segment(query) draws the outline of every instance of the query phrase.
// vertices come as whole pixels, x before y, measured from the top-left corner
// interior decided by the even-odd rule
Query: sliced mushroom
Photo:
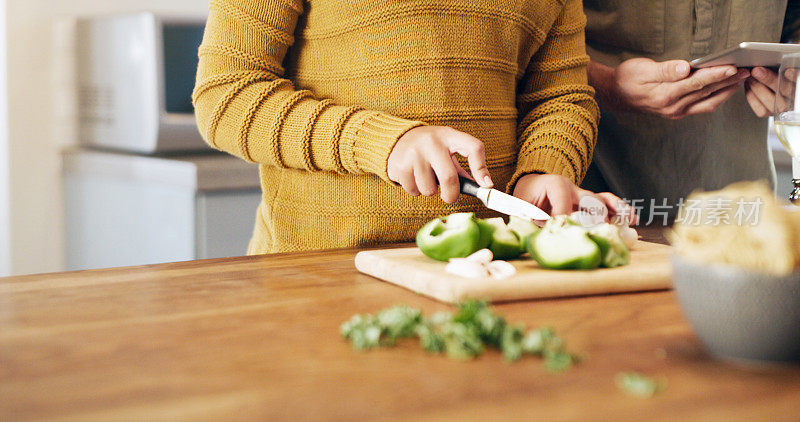
[[[513,276],[517,271],[513,264],[506,261],[500,260],[496,260],[487,264],[486,266],[491,277],[495,279],[504,279]]]
[[[633,227],[627,226],[619,226],[620,236],[627,247],[630,249],[634,246],[638,239],[638,233]]]
[[[493,257],[493,253],[488,249],[482,249],[473,253],[464,259],[475,262],[484,263],[488,263],[492,261]]]
[[[452,258],[445,268],[445,272],[455,275],[468,278],[479,278],[488,276],[489,273],[484,263],[471,260],[467,258]]]
[[[627,247],[631,249],[638,239],[638,232],[634,228],[630,226],[630,217],[623,214],[621,215],[617,215],[613,217],[610,222],[615,225],[619,228],[620,236]]]

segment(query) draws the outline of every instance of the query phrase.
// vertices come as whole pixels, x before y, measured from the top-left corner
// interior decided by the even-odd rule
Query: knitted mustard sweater
[[[533,172],[561,174],[579,183],[590,163],[599,113],[585,75],[584,19],[581,0],[268,0],[211,0],[193,99],[200,131],[209,145],[260,165],[263,200],[257,211],[254,234],[248,252],[252,254],[409,241],[424,222],[441,215],[467,210],[487,214],[477,200],[463,196],[450,206],[437,197],[412,197],[387,179],[387,158],[400,135],[422,124],[445,125],[471,134],[485,143],[489,168],[496,186],[510,189],[520,176]]]

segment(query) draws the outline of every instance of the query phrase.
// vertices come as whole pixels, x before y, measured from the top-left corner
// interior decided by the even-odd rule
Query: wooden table
[[[339,336],[337,327],[354,313],[371,312],[401,302],[432,312],[449,307],[355,272],[352,261],[356,250],[331,251],[222,259],[0,279],[0,420],[55,419],[106,420],[184,420],[279,419],[283,420],[358,419],[476,419],[491,416],[513,419],[562,420],[615,420],[638,419],[673,420],[800,420],[800,367],[742,368],[707,358],[681,314],[672,291],[509,303],[496,306],[509,320],[555,327],[572,349],[585,354],[585,362],[563,374],[546,373],[540,360],[531,357],[509,365],[494,351],[474,361],[462,362],[425,354],[411,341],[393,349],[356,353]],[[614,384],[615,373],[632,370],[667,378],[668,389],[650,400],[625,395]]]

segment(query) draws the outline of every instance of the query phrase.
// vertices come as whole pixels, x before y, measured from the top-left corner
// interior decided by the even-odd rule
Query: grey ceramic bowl
[[[751,361],[773,362],[784,361],[800,361],[800,271],[783,277],[748,271],[727,265],[713,264],[699,264],[674,254],[672,259],[674,288],[684,312],[708,352],[717,357]]]

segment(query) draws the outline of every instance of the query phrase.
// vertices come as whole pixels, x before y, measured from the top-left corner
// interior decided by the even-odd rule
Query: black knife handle
[[[476,182],[470,179],[463,176],[459,176],[460,188],[460,192],[464,194],[472,196],[477,197],[478,191],[480,187]]]

